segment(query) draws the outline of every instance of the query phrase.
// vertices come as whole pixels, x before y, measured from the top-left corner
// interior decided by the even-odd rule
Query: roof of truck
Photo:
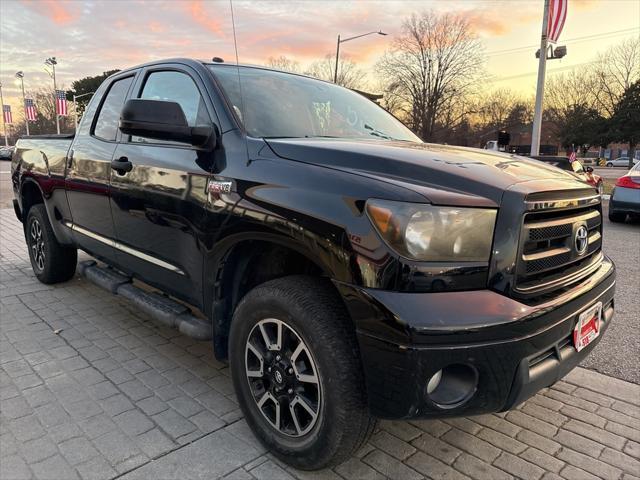
[[[334,83],[302,73],[282,70],[262,65],[231,62],[230,63],[211,60],[207,61],[188,58],[173,58],[156,60],[130,67],[119,71],[112,75],[119,75],[122,73],[150,66],[172,63],[184,64],[192,67],[196,65],[201,66],[222,66],[251,68],[277,72],[303,77],[332,84]],[[355,89],[350,89],[360,94],[373,101],[383,98],[382,94],[375,94]],[[220,57],[212,57],[221,60]]]

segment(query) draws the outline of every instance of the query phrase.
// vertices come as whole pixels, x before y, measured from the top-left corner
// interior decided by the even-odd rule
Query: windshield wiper
[[[368,130],[372,130],[369,133],[370,135],[390,140],[396,140],[394,141],[400,140],[390,136],[382,131],[378,130],[367,124],[364,124],[364,128]]]

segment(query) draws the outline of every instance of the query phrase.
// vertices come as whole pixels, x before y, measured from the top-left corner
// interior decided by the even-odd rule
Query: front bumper
[[[460,416],[506,410],[522,402],[541,389],[558,381],[586,357],[602,337],[613,317],[614,306],[615,270],[613,263],[606,258],[594,274],[553,299],[534,305],[526,304],[489,290],[433,293],[403,293],[360,288],[342,284],[338,287],[356,325],[371,412],[380,418],[401,419],[424,417]],[[450,365],[463,365],[475,372],[477,384],[470,396],[455,405],[437,404],[427,393],[427,381],[433,374]],[[579,313],[598,302],[603,303],[603,321],[599,338],[578,353],[573,346],[572,335]]]

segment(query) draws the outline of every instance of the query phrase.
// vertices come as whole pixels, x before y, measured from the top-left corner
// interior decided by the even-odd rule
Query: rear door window
[[[132,76],[114,81],[107,93],[98,115],[93,134],[98,138],[109,141],[115,141],[118,129],[119,118],[129,89],[134,77]]]

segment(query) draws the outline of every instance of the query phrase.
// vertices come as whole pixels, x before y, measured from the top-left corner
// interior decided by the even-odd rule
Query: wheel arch
[[[58,242],[63,245],[73,245],[73,241],[68,231],[61,225],[62,215],[55,205],[52,205],[50,200],[51,196],[46,194],[43,190],[41,185],[36,178],[29,176],[24,176],[22,179],[19,194],[20,220],[25,223],[28,215],[29,209],[37,204],[43,204],[47,213],[48,218]]]
[[[204,272],[205,295],[204,304],[208,310],[208,317],[213,319],[214,333],[214,344],[216,357],[223,359],[227,357],[228,347],[227,343],[230,324],[236,306],[248,291],[257,286],[268,281],[290,275],[307,275],[334,279],[339,275],[335,266],[322,261],[322,256],[315,254],[309,248],[289,238],[280,235],[262,232],[255,232],[235,235],[215,246],[215,254],[206,262]]]
[[[20,214],[20,218],[23,223],[25,222],[30,208],[34,205],[42,203],[45,204],[45,198],[39,183],[34,179],[30,177],[27,177],[22,180],[19,192]]]

